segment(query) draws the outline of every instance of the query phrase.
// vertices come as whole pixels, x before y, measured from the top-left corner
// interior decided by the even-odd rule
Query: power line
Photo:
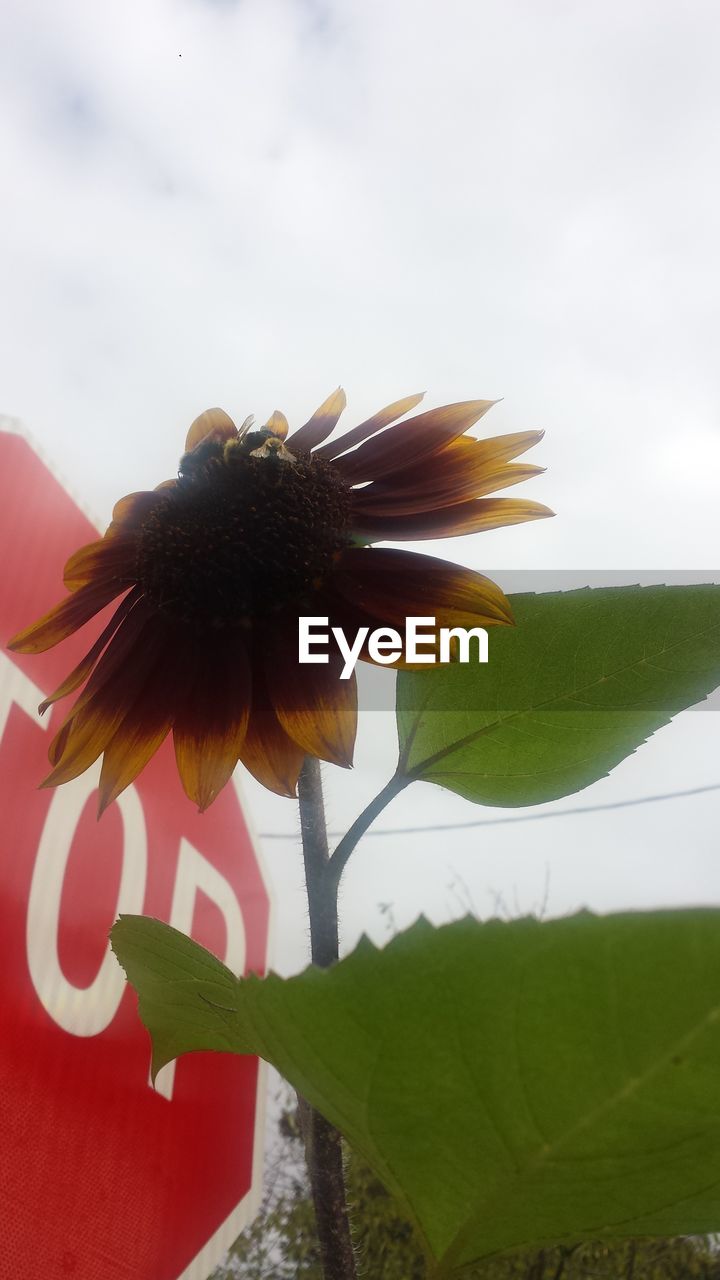
[[[613,810],[697,795],[720,790],[720,782],[690,789],[662,793],[625,800],[589,806],[579,806],[549,812],[442,824],[430,824],[421,826],[369,829],[362,838],[416,834],[502,825],[545,820],[574,815]],[[297,840],[297,833],[286,832],[260,832],[260,839]],[[342,837],[345,833],[341,831],[331,831],[327,833],[333,839]]]

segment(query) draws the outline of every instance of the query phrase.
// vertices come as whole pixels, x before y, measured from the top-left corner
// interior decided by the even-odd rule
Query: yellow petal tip
[[[96,819],[98,822],[112,803],[115,797],[112,793],[104,793],[101,789],[99,796]]]
[[[225,411],[217,406],[203,411],[192,423],[187,434],[184,451],[188,452],[195,448],[206,436],[212,433],[223,439],[230,439],[238,433],[233,421]]]

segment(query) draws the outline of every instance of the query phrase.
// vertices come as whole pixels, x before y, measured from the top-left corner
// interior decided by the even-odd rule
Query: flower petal
[[[125,717],[104,750],[99,789],[98,819],[105,810],[140,773],[163,743],[173,724],[173,704],[170,698],[160,699],[160,688],[153,686],[151,699],[144,697],[142,706],[136,705]]]
[[[184,636],[173,633],[166,619],[159,620],[156,614],[152,621],[154,641],[153,658],[142,684],[126,702],[126,712],[105,748],[99,786],[98,818],[112,802],[138,775],[163,743],[173,725],[180,701],[197,662],[196,646]]]
[[[351,454],[346,454],[336,460],[335,464],[346,482],[350,484],[379,479],[430,456],[461,435],[475,423],[497,402],[478,400],[457,403],[432,410],[393,426],[386,432],[367,441]]]
[[[158,491],[178,484],[176,479],[164,481],[152,491],[136,491],[118,500],[113,508],[112,521],[106,534],[111,531],[128,531],[135,530],[143,524],[149,514],[162,501],[162,492],[158,497]]]
[[[119,605],[109,622],[89,652],[48,698],[39,704],[39,711],[42,715],[53,704],[77,689],[88,677],[106,646],[124,619],[137,602],[140,594],[140,588],[134,588]]]
[[[472,460],[461,470],[443,470],[438,461],[438,468],[428,472],[423,484],[414,489],[393,487],[390,481],[379,485],[370,485],[352,492],[352,512],[361,519],[366,515],[403,515],[433,510],[483,496],[524,481],[544,472],[545,468],[528,464],[484,464],[479,466]]]
[[[276,409],[266,423],[264,429],[269,431],[275,436],[285,440],[289,429],[289,425],[286,416],[280,411]]]
[[[299,451],[308,453],[329,436],[338,422],[340,416],[346,405],[346,397],[343,388],[339,388],[328,397],[307,422],[288,438],[288,445],[292,446],[291,452],[295,453]]]
[[[398,495],[404,498],[432,490],[442,484],[450,496],[449,501],[455,501],[454,490],[465,481],[473,487],[487,476],[495,473],[512,459],[537,444],[545,436],[543,431],[530,431],[477,440],[466,436],[458,437],[418,464],[413,461],[389,476],[354,492],[358,501],[373,494]]]
[[[356,516],[353,522],[353,531],[368,542],[431,539],[465,535],[555,515],[550,508],[533,501],[499,498],[464,502],[428,512],[402,516]]]
[[[14,636],[8,643],[8,648],[15,652],[32,654],[42,652],[52,647],[80,628],[99,612],[128,586],[128,581],[124,586],[113,580],[98,583],[92,582],[82,587],[55,606],[39,620]]]
[[[246,652],[232,634],[204,647],[195,664],[194,679],[180,701],[173,727],[173,734],[177,767],[186,794],[204,812],[230,778],[237,764],[245,737],[250,713],[251,695],[250,665]]]
[[[414,408],[423,400],[425,392],[406,397],[387,406],[342,436],[314,451],[315,456],[327,460],[331,460],[359,444]]]
[[[466,627],[511,624],[513,620],[509,602],[500,588],[484,575],[450,562],[408,551],[389,548],[350,548],[343,553],[332,581],[333,588],[351,604],[367,614],[381,619],[384,625],[404,629],[407,617],[433,616],[439,627],[456,626]]]
[[[40,788],[49,788],[72,780],[84,772],[100,757],[122,719],[124,707],[96,707],[92,712],[66,722],[59,731],[50,746],[49,757],[53,767],[50,773],[40,784]]]
[[[79,695],[68,714],[68,719],[74,717],[109,684],[112,684],[111,696],[127,707],[136,689],[140,688],[146,676],[149,665],[154,661],[154,651],[159,642],[156,637],[156,632],[161,629],[162,624],[155,616],[146,599],[140,596],[125,618],[94,668],[85,687]]]
[[[168,631],[153,617],[149,618],[141,603],[125,620],[90,677],[84,691],[76,701],[52,742],[48,754],[54,769],[41,785],[53,786],[70,780],[85,771],[101,754],[133,704],[165,657],[168,646]]]
[[[296,797],[297,781],[306,753],[281,727],[273,710],[265,687],[261,668],[254,663],[251,715],[240,756],[241,762],[261,784],[281,796]]]
[[[124,703],[106,698],[98,698],[77,714],[72,714],[63,724],[50,745],[48,754],[53,769],[40,785],[44,787],[51,787],[71,780],[78,776],[94,763],[103,752],[125,716],[127,708]]]
[[[67,589],[73,592],[90,583],[115,582],[117,594],[135,580],[137,548],[137,537],[116,533],[82,547],[71,556],[65,566],[63,580]]]
[[[338,651],[330,652],[328,664],[299,664],[297,650],[297,618],[279,640],[268,644],[265,655],[265,669],[268,692],[278,720],[283,729],[306,753],[344,767],[352,766],[357,723],[357,692],[354,674],[347,679],[339,678],[345,663]]]
[[[185,453],[192,450],[211,433],[219,440],[225,440],[233,438],[238,433],[235,424],[225,411],[217,407],[206,410],[193,421],[188,431],[185,443]]]

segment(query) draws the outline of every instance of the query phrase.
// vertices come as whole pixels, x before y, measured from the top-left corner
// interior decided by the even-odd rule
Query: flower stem
[[[400,793],[412,779],[400,773],[396,773],[358,816],[336,847],[328,861],[325,876],[336,897],[341,876],[349,859],[357,844],[373,822],[396,795]]]
[[[341,1135],[326,1119],[303,1099],[298,1099],[321,1253],[324,1280],[355,1280],[356,1274],[345,1189]],[[338,959],[337,881],[325,875],[329,854],[319,761],[308,756],[299,777],[298,790],[302,840],[309,911],[312,961],[319,966],[326,967]]]
[[[337,884],[333,885],[325,874],[329,859],[329,852],[319,760],[307,756],[301,771],[298,783],[299,806],[310,923],[312,961],[320,967],[327,967],[338,958]]]

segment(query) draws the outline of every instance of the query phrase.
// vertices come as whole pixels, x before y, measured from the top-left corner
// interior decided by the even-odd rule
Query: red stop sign
[[[0,1200],[3,1204],[3,1267],[7,1276],[110,1280],[204,1280],[254,1211],[259,1190],[259,1060],[220,1054],[192,1054],[164,1070],[156,1093],[148,1083],[149,1041],[106,939],[118,911],[141,912],[171,922],[213,950],[234,972],[265,969],[270,901],[236,791],[229,784],[207,813],[200,816],[181,791],[169,743],[98,823],[95,818],[97,770],[51,792],[36,789],[48,770],[47,747],[65,707],[40,720],[36,705],[84,654],[107,614],[59,647],[35,658],[0,652],[0,812],[3,816],[0,870],[0,964],[4,985],[0,1047]],[[0,433],[0,523],[3,564],[0,611],[1,643],[60,599],[63,562],[76,548],[98,536],[94,527],[21,435]]]

